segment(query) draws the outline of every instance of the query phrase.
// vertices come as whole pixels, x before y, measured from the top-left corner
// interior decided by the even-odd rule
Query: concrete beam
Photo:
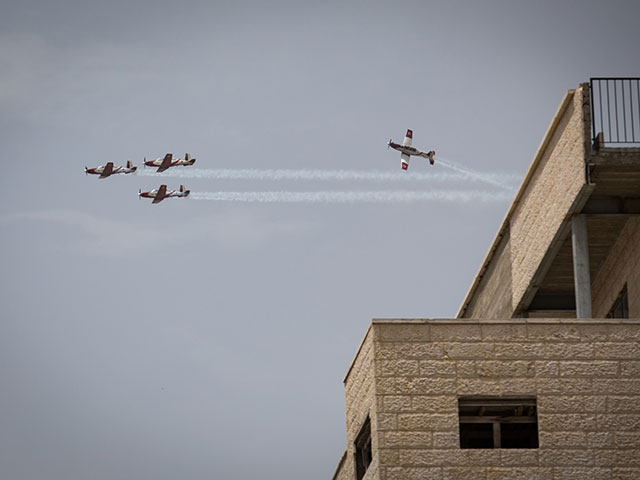
[[[577,318],[592,318],[592,307],[589,254],[586,215],[575,215],[572,219],[572,237],[573,259],[576,311]]]

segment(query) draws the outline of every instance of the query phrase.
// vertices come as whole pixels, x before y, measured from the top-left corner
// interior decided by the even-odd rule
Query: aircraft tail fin
[[[184,185],[180,185],[179,191],[182,193],[186,190],[185,189]]]
[[[188,161],[190,160],[190,156],[189,153],[185,153],[185,160]]]
[[[129,160],[128,162],[127,160],[126,167],[130,169],[133,168],[133,165],[131,161]]]
[[[431,165],[434,165],[435,161],[435,150],[432,150],[427,153],[427,157]]]

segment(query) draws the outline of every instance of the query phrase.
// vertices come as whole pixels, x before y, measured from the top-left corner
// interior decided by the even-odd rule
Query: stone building
[[[455,319],[373,319],[344,380],[346,399],[346,450],[336,469],[334,480],[501,479],[640,479],[640,79],[593,79],[566,94]]]

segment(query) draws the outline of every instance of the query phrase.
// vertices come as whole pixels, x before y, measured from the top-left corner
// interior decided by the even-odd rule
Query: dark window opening
[[[461,448],[477,449],[482,448],[538,448],[537,410],[535,397],[501,397],[463,396],[458,399],[459,412],[460,444]]]
[[[367,417],[355,440],[355,456],[356,480],[361,480],[364,476],[367,469],[372,460],[372,453],[371,436],[370,421],[369,417]]]
[[[618,295],[611,309],[607,315],[607,318],[629,318],[628,296],[627,289],[627,285],[626,282],[622,290]]]

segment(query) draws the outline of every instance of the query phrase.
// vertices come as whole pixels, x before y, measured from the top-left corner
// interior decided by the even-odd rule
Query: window
[[[622,290],[618,295],[611,309],[607,315],[607,318],[629,318],[628,298],[627,287],[626,282]]]
[[[477,449],[486,448],[538,448],[538,435],[536,397],[497,397],[475,396],[463,396],[458,398],[459,414],[460,442],[461,448]]]
[[[364,476],[367,469],[372,460],[371,430],[370,427],[370,419],[368,415],[355,440],[355,456],[356,480],[361,480]]]

